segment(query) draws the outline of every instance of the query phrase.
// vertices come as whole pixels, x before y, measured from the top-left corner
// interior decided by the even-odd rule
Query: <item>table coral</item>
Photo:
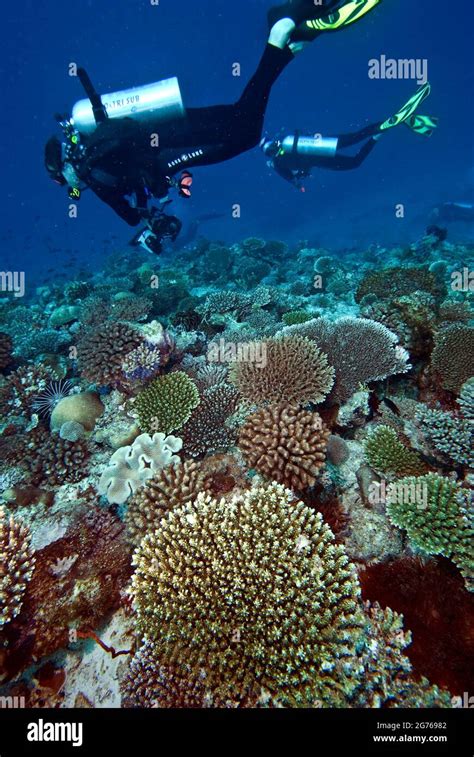
[[[280,338],[273,338],[262,342],[261,347],[263,358],[261,362],[244,362],[236,364],[231,371],[231,377],[243,396],[252,403],[276,403],[282,401],[305,404],[309,402],[319,403],[323,401],[332,387],[334,379],[334,370],[328,362],[327,356],[308,339],[297,336],[289,336]]]

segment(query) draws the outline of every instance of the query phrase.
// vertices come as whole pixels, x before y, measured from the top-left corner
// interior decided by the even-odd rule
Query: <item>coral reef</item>
[[[235,426],[229,423],[229,419],[236,410],[239,400],[239,391],[233,386],[225,383],[221,383],[210,387],[202,392],[199,404],[193,411],[189,419],[181,430],[185,452],[193,457],[199,457],[222,448],[229,448],[235,441],[237,433]]]
[[[80,481],[88,475],[88,462],[91,454],[91,450],[87,442],[83,440],[72,442],[50,434],[43,428],[39,426],[23,437],[18,449],[16,458],[19,465],[25,469],[25,476],[30,484],[37,486],[57,487],[64,483],[72,483]]]
[[[458,417],[444,411],[432,409],[420,404],[415,410],[415,423],[428,445],[430,453],[445,463],[449,463],[455,466],[467,466],[474,467],[474,424],[472,420]]]
[[[303,404],[310,402],[318,403],[325,399],[333,384],[334,370],[328,363],[326,355],[307,339],[297,336],[274,338],[265,341],[261,344],[263,359],[262,363],[248,361],[236,364],[231,371],[231,376],[243,397],[254,403],[277,403],[283,401],[290,403]]]
[[[446,293],[446,288],[440,285],[438,280],[432,272],[423,268],[403,267],[393,267],[370,272],[364,276],[357,289],[355,296],[356,302],[360,303],[364,297],[371,295],[379,299],[391,299],[411,294],[420,290],[439,296]]]
[[[3,332],[0,332],[0,371],[2,371],[9,366],[13,359],[12,356],[12,350],[13,344],[11,339],[9,335]]]
[[[296,490],[301,490],[313,485],[324,462],[327,442],[330,432],[324,425],[319,415],[281,403],[282,404],[261,409],[248,417],[240,432],[239,446],[249,467],[254,468],[265,476]]]

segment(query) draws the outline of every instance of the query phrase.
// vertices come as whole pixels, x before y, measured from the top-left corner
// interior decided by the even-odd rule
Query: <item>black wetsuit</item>
[[[152,121],[145,126],[130,118],[107,120],[99,125],[90,137],[85,140],[86,153],[77,172],[98,197],[109,205],[129,224],[135,226],[143,219],[149,194],[159,199],[167,196],[169,185],[167,178],[185,169],[217,163],[230,159],[258,145],[261,138],[266,110],[272,86],[294,57],[289,48],[281,49],[268,44],[258,67],[239,100],[235,104],[187,109],[184,119],[166,124],[158,123],[154,129]],[[159,137],[159,147],[152,146],[151,137],[155,132]],[[134,195],[136,200],[131,204],[127,198]]]
[[[333,156],[302,154],[297,154],[297,144],[295,151],[276,156],[272,162],[275,169],[280,176],[293,183],[297,182],[301,178],[309,175],[312,168],[321,168],[340,171],[356,169],[361,165],[371,152],[377,143],[373,137],[380,133],[380,122],[353,133],[344,134],[337,137],[337,149]],[[364,140],[368,140],[356,155],[346,155],[339,152]]]

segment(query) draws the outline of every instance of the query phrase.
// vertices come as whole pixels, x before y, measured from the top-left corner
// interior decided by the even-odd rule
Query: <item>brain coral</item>
[[[335,368],[335,380],[334,387],[329,397],[338,403],[345,403],[357,390],[359,385],[382,379],[394,374],[407,372],[411,367],[408,363],[408,353],[397,344],[397,336],[381,324],[367,319],[344,317],[334,322],[321,318],[314,319],[304,324],[286,327],[279,333],[284,335],[297,334],[308,337],[327,355],[328,363]]]
[[[361,627],[359,589],[355,572],[342,546],[336,545],[332,534],[319,515],[299,502],[289,503],[290,492],[276,484],[257,488],[229,502],[213,500],[201,494],[195,501],[168,513],[161,521],[160,528],[145,538],[134,556],[135,571],[131,588],[139,629],[153,645],[153,654],[160,665],[188,666],[193,680],[203,677],[211,697],[241,705],[265,693],[287,705],[314,704],[317,700],[334,706],[344,701],[353,689],[354,668],[345,664],[354,654]]]
[[[123,378],[123,369],[122,365],[127,355],[139,346],[142,340],[140,335],[128,325],[121,323],[106,322],[96,327],[88,329],[80,338],[77,345],[77,352],[79,368],[82,376],[91,382],[101,385],[119,385]]]
[[[427,472],[427,467],[417,454],[402,443],[394,429],[385,425],[378,425],[369,435],[365,443],[365,453],[368,464],[376,471],[380,473],[389,473],[398,476],[420,475]]]
[[[309,340],[299,336],[272,338],[262,342],[262,354],[265,359],[262,363],[250,361],[235,364],[231,372],[232,379],[243,396],[253,403],[277,403],[283,401],[290,403],[301,404],[322,402],[332,387],[334,379],[334,370],[328,363],[327,356]]]
[[[158,432],[168,434],[175,430],[180,429],[189,419],[194,408],[198,406],[200,400],[199,393],[193,381],[182,370],[159,377],[151,382],[148,387],[142,390],[137,396],[134,403],[134,409],[138,416],[139,427],[146,432]]]
[[[318,414],[306,411],[282,403],[275,406],[261,409],[248,417],[240,432],[239,446],[249,467],[254,468],[265,476],[296,490],[304,489],[314,484],[320,468],[324,465],[326,446],[330,432],[324,425]]]
[[[446,294],[446,288],[440,284],[436,276],[428,270],[421,268],[392,267],[376,271],[372,271],[365,275],[358,287],[355,298],[358,303],[367,295],[373,295],[378,299],[391,299],[411,294],[419,290],[428,292],[438,296]]]
[[[104,470],[99,481],[98,490],[100,495],[106,495],[109,503],[122,504],[143,485],[150,478],[167,465],[179,462],[179,458],[176,454],[182,447],[182,439],[157,433],[152,436],[146,434],[142,434],[136,438],[131,446],[121,447],[115,451],[110,460],[109,466]]]
[[[227,384],[221,384],[210,387],[202,393],[200,403],[194,411],[182,430],[183,445],[186,453],[194,457],[200,456],[215,451],[220,448],[227,448],[235,442],[236,430],[226,425],[226,421],[237,409],[239,394],[234,386]]]
[[[442,476],[430,473],[424,476],[402,478],[392,485],[387,497],[387,511],[393,523],[406,530],[409,537],[422,551],[434,555],[442,555],[451,559],[460,569],[467,581],[467,588],[473,588],[474,568],[472,548],[474,537],[474,530],[472,526],[472,515],[468,514],[463,498],[463,491],[457,484]]]
[[[458,395],[463,384],[474,375],[474,328],[460,324],[454,324],[440,331],[435,337],[435,344],[431,358],[431,365],[435,372],[440,375],[443,387]]]
[[[177,462],[162,469],[154,474],[134,495],[130,500],[125,519],[127,525],[129,537],[134,544],[138,545],[144,536],[157,528],[162,518],[167,512],[196,498],[199,492],[205,490],[205,476],[197,463],[187,461],[183,463]]]
[[[19,614],[27,584],[34,572],[35,560],[30,545],[31,539],[29,529],[24,525],[14,520],[12,516],[8,517],[4,508],[0,506],[0,628]]]

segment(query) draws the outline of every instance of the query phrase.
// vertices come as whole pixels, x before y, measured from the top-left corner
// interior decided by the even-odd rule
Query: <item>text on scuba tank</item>
[[[135,104],[139,103],[140,99],[140,95],[136,95],[127,97],[115,100],[108,101],[105,105],[107,110],[112,110],[112,109]]]

